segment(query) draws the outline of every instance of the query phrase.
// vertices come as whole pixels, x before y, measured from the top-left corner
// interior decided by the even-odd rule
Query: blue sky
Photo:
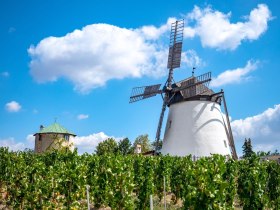
[[[224,88],[238,153],[242,153],[242,146],[245,137],[251,137],[255,150],[280,150],[280,105],[279,92],[280,46],[279,42],[280,32],[280,10],[276,0],[272,1],[184,1],[180,0],[168,1],[73,1],[0,0],[0,92],[0,146],[8,146],[13,149],[33,148],[34,142],[32,136],[42,124],[46,126],[52,124],[56,118],[60,124],[77,134],[76,145],[80,152],[92,152],[97,144],[109,136],[117,138],[128,137],[132,142],[140,134],[148,134],[154,141],[162,100],[159,96],[132,104],[128,103],[132,87],[156,84],[165,82],[167,72],[166,68],[170,23],[177,19],[185,18],[184,43],[181,68],[174,71],[175,80],[181,80],[191,75],[192,66],[197,66],[196,75],[211,71],[213,78],[211,86],[216,92]]]

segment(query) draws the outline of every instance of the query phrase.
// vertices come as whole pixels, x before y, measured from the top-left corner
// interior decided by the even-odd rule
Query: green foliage
[[[118,145],[115,139],[111,138],[109,138],[104,141],[99,143],[96,148],[96,151],[95,151],[97,155],[103,155],[112,154],[116,154],[118,151]]]
[[[238,180],[238,195],[244,210],[259,209],[263,209],[267,207],[269,201],[268,196],[266,192],[267,190],[268,178],[269,176],[267,172],[267,162],[260,162],[259,158],[254,155],[249,158],[247,158],[238,162],[239,171]]]
[[[136,148],[136,145],[139,144],[141,145],[141,148],[142,152],[147,152],[151,150],[152,148],[149,138],[147,134],[143,135],[139,135],[135,140],[133,146],[133,148]]]
[[[154,150],[156,150],[157,146],[157,141],[155,141],[157,140],[153,141],[151,145]],[[158,148],[159,149],[163,148],[162,147],[163,141],[161,140],[159,140],[158,145],[159,143]]]
[[[138,209],[149,209],[149,196],[153,194],[154,192],[154,181],[156,162],[155,158],[153,156],[149,157],[146,157],[138,156],[137,160],[138,159],[143,159],[139,161],[143,162],[141,163],[143,164],[141,169],[137,171],[141,172],[139,173],[135,173],[135,176],[141,176],[141,182],[135,183],[137,184],[139,189],[138,194],[137,210]]]
[[[270,154],[272,155],[280,155],[279,151],[276,149],[275,151]]]
[[[192,161],[191,157],[181,157],[159,156],[146,157],[139,155],[116,155],[108,153],[104,155],[78,155],[77,151],[71,152],[52,151],[42,154],[36,154],[29,152],[10,152],[5,148],[0,148],[0,190],[3,194],[1,202],[15,209],[86,209],[86,185],[90,185],[90,202],[96,207],[104,207],[109,206],[113,209],[137,209],[142,210],[149,209],[149,196],[152,194],[161,200],[163,196],[163,176],[166,181],[166,192],[172,192],[174,204],[180,199],[184,205],[183,209],[233,209],[234,198],[238,197],[244,210],[249,209],[279,209],[280,203],[280,165],[275,162],[266,161],[262,162],[255,156],[239,161],[227,160],[223,156],[217,155]]]
[[[268,162],[267,170],[268,176],[267,191],[270,202],[269,205],[270,208],[279,209],[280,209],[280,169],[279,164],[278,164],[275,162]]]
[[[185,192],[190,192],[190,186],[188,185],[190,181],[192,174],[193,163],[190,156],[186,157],[170,157],[171,161],[170,183],[171,190],[175,195],[174,199],[174,203],[175,203],[185,195],[188,194]]]
[[[270,151],[266,152],[262,151],[259,151],[255,154],[260,157],[265,156],[266,156],[270,155]]]
[[[130,154],[134,153],[133,152],[134,147],[133,149],[132,146],[132,145],[128,138],[125,138],[121,140],[118,143],[118,150],[119,154],[125,155]]]
[[[164,188],[164,178],[165,176],[166,191],[169,192],[171,191],[170,184],[171,172],[173,160],[173,158],[169,156],[162,156],[162,157],[157,159],[157,161],[155,171],[155,176],[154,178],[158,181],[156,182],[155,183],[155,195],[156,193],[159,197],[160,200],[163,196]]]
[[[280,155],[280,154],[277,149],[273,152],[269,151],[268,152],[260,151],[259,151],[255,154],[260,157],[265,156],[269,156]]]
[[[251,157],[254,153],[252,149],[251,139],[249,137],[247,141],[246,137],[243,145],[242,147],[243,149],[243,158],[247,158]]]
[[[189,169],[188,177],[186,181],[188,185],[185,185],[183,193],[184,203],[184,208],[197,209],[233,209],[234,189],[235,183],[232,176],[230,176],[235,174],[235,169],[232,165],[233,162],[227,162],[223,156],[217,155],[213,155],[212,157],[202,158],[197,161],[193,164],[193,167]]]

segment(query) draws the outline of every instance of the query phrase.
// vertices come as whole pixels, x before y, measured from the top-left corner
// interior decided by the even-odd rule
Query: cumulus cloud
[[[95,152],[95,150],[98,144],[109,138],[113,138],[117,140],[115,141],[118,141],[123,138],[117,138],[113,136],[109,136],[107,135],[103,132],[98,132],[100,133],[91,134],[87,136],[76,136],[74,140],[74,146],[78,148],[78,152],[80,153],[84,153],[87,152],[91,154],[91,153]]]
[[[166,23],[159,27],[153,26],[144,26],[134,29],[128,29],[106,24],[96,24],[88,25],[80,30],[76,30],[61,37],[48,37],[42,40],[35,46],[30,46],[28,52],[31,58],[29,65],[31,75],[37,82],[41,83],[55,81],[61,78],[65,78],[73,83],[76,90],[82,93],[87,93],[93,89],[105,85],[107,81],[114,79],[133,78],[139,78],[144,76],[155,77],[160,77],[166,75],[167,71],[168,46],[166,33],[170,31],[170,24],[176,20],[175,18],[169,18]],[[193,49],[182,54],[182,59],[183,65],[193,66],[194,62],[196,66],[201,60]]]
[[[231,123],[234,137],[241,144],[243,144],[245,138],[252,138],[253,148],[256,151],[273,151],[276,149],[280,150],[280,104],[273,106],[273,108],[269,108],[262,113],[254,116],[243,119],[235,120]]]
[[[29,46],[28,53],[31,58],[29,65],[31,74],[35,81],[40,83],[56,81],[62,77],[74,84],[74,89],[82,93],[87,93],[94,89],[105,85],[109,80],[129,78],[139,78],[144,76],[153,77],[161,77],[166,75],[167,71],[166,66],[168,54],[168,39],[170,28],[170,24],[176,20],[175,18],[169,18],[166,23],[158,27],[152,25],[129,29],[107,24],[92,24],[76,30],[61,37],[46,37],[36,45]],[[268,22],[271,18],[271,14],[269,8],[264,4],[260,4],[254,9],[253,9],[243,22],[231,23],[230,20],[231,13],[225,14],[219,11],[214,10],[209,6],[205,8],[200,8],[196,6],[193,11],[186,15],[186,22],[184,30],[184,38],[200,37],[203,46],[226,50],[234,50],[245,40],[256,40],[266,31]],[[193,49],[182,53],[182,65],[193,66],[201,65],[202,62]]]
[[[204,64],[201,58],[197,55],[196,51],[192,50],[187,50],[187,51],[182,53],[182,57],[181,59],[183,63],[189,67],[200,67],[204,65]]]
[[[13,101],[6,103],[6,105],[5,106],[7,111],[10,112],[16,112],[20,111],[21,107],[21,106],[18,102],[14,101]]]
[[[87,136],[77,136],[75,137],[73,142],[75,147],[77,147],[80,154],[87,152],[88,153],[94,153],[96,148],[99,143],[109,138],[114,138],[117,142],[124,138],[120,137],[118,137],[110,136],[106,135],[104,132],[102,132],[91,134]],[[17,151],[22,151],[26,149],[34,149],[35,142],[35,138],[32,134],[28,134],[24,140],[18,141],[15,138],[11,137],[6,138],[2,139],[0,137],[0,147],[7,147],[10,149],[8,150]]]
[[[219,11],[213,9],[209,6],[203,9],[197,6],[194,7],[193,11],[186,16],[187,20],[195,22],[193,27],[189,26],[188,30],[191,35],[200,37],[202,45],[205,47],[209,47],[224,50],[234,50],[240,45],[242,41],[247,40],[251,41],[256,40],[267,30],[268,21],[272,19],[271,13],[267,5],[263,4],[259,4],[258,6],[251,11],[249,15],[245,17],[245,21],[241,22],[231,23],[230,21],[231,13],[225,14]]]
[[[27,135],[26,139],[26,143],[28,147],[28,148],[32,148],[33,149],[35,145],[35,136],[32,134],[28,134],[30,135]]]
[[[248,80],[250,77],[248,74],[257,69],[258,67],[259,62],[250,60],[251,61],[248,61],[245,67],[235,69],[227,70],[223,72],[216,77],[213,78],[211,82],[211,87],[220,87],[224,85],[240,83],[241,82]]]
[[[11,150],[13,151],[24,150],[25,148],[25,147],[24,143],[20,142],[16,142],[14,138],[12,137],[10,137],[6,139],[0,139],[0,147],[8,147],[10,151]]]
[[[81,120],[89,118],[89,115],[83,114],[79,114],[77,117],[78,120]]]
[[[138,29],[135,30],[139,33],[140,33],[141,36],[148,40],[155,40],[159,39],[161,35],[169,31],[170,29],[171,24],[176,21],[176,18],[168,18],[167,22],[159,27],[153,26],[154,25],[144,26]]]
[[[26,149],[34,149],[34,143],[35,139],[33,135],[31,134],[29,135],[27,135],[26,139],[22,141],[16,141],[15,138],[11,137],[6,138],[4,139],[0,139],[0,147],[7,147],[10,149],[8,150],[17,151],[22,151]]]
[[[80,30],[76,30],[62,37],[49,37],[44,39],[36,46],[32,46],[27,50],[32,59],[29,65],[31,74],[37,82],[42,82],[55,81],[61,77],[65,78],[74,83],[75,89],[83,93],[86,93],[95,88],[105,85],[108,80],[115,79],[121,79],[129,77],[134,78],[145,76],[150,76],[159,77],[165,74],[166,70],[167,53],[167,49],[163,48],[161,44],[151,40],[153,38],[164,32],[166,29],[159,29],[161,32],[155,32],[152,27],[137,29],[128,29],[106,24],[93,24],[85,27]]]

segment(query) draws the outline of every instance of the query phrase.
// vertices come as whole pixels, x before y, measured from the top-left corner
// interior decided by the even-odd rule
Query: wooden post
[[[166,210],[166,183],[165,176],[163,177],[164,179],[164,210]]]
[[[86,185],[87,197],[87,202],[88,210],[90,210],[90,206],[89,195],[89,190],[90,186],[88,185]]]
[[[153,210],[153,197],[154,196],[150,195],[150,210]]]

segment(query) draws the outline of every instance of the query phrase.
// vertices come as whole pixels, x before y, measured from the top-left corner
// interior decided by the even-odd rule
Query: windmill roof
[[[68,134],[76,136],[75,134],[69,131],[58,123],[56,122],[47,127],[45,127],[35,134],[50,133],[55,133],[64,134]]]
[[[193,97],[191,96],[200,95],[212,95],[214,92],[210,89],[208,87],[209,81],[206,85],[202,83],[199,84],[199,79],[198,81],[197,77],[192,76],[188,78],[187,78],[176,83],[174,84],[177,86],[182,87],[180,86],[186,87],[192,85],[196,85],[189,88],[184,89],[180,91],[184,98]]]

